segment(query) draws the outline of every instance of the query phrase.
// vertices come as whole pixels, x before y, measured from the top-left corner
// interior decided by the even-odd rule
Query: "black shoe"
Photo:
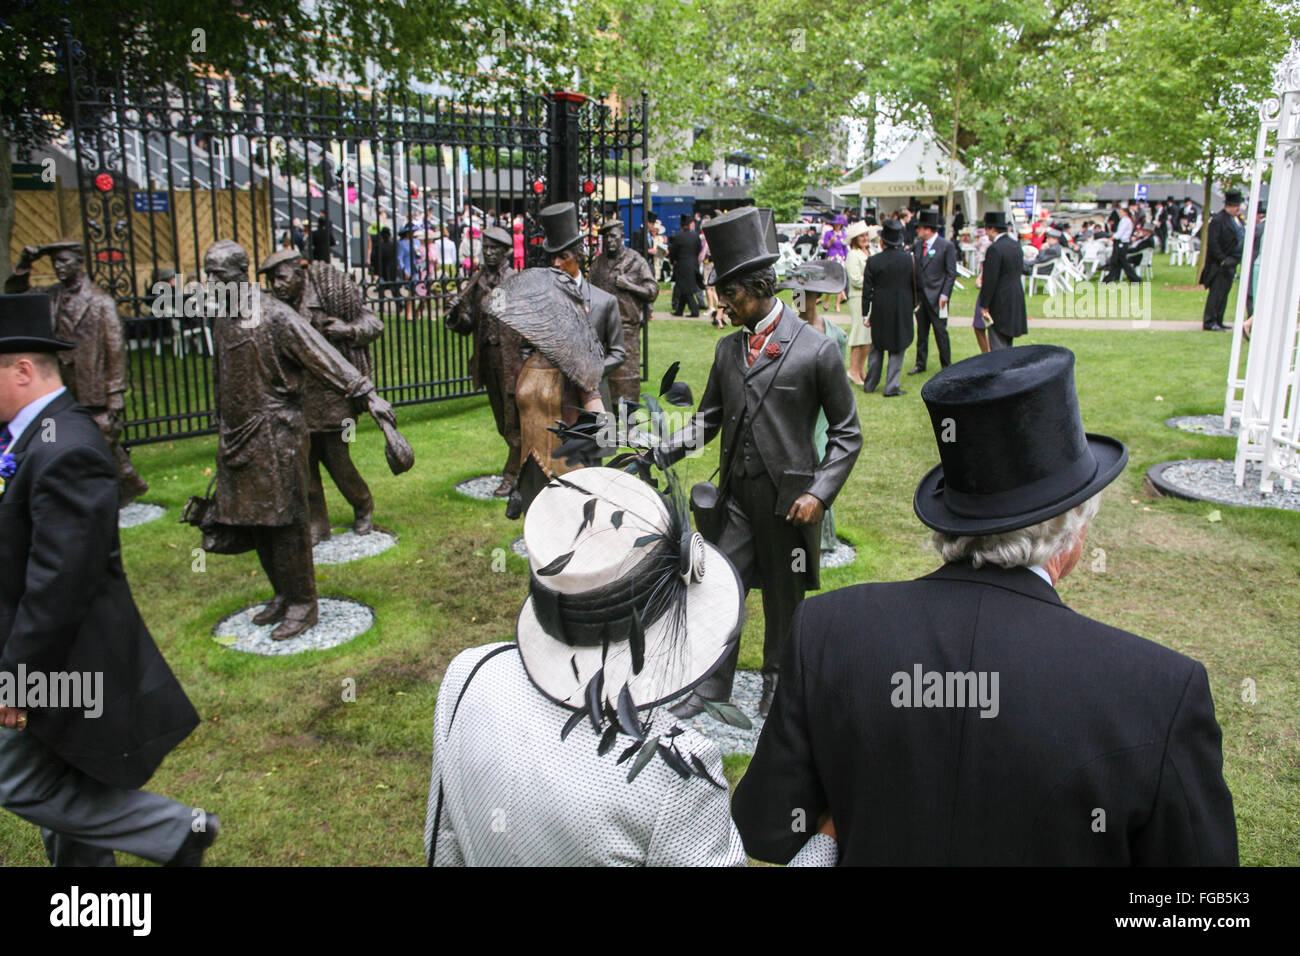
[[[885,391],[883,394],[884,397],[894,397],[904,395],[908,393],[900,388],[893,391]]]
[[[522,496],[516,487],[509,495],[506,506],[505,515],[508,520],[517,520],[523,512]]]
[[[874,388],[867,388],[864,383],[863,390],[864,394],[873,394],[876,389]]]
[[[205,820],[205,828],[199,832],[191,830],[174,857],[164,865],[168,867],[201,867],[204,852],[213,845],[219,835],[220,821],[216,814],[207,814]]]
[[[766,719],[769,713],[777,687],[778,681],[778,674],[762,674],[763,689],[759,707],[759,716]]]
[[[682,313],[674,312],[670,311],[669,315],[676,317],[682,317]]]
[[[926,371],[924,367],[914,367],[905,374],[911,375],[922,374]]]
[[[668,709],[673,716],[679,719],[684,720],[692,718],[703,712],[705,708],[703,700],[699,695],[693,692],[681,701]]]
[[[263,626],[281,621],[285,615],[289,603],[287,597],[276,595],[267,604],[264,609],[252,618],[252,624],[259,626]]]
[[[1204,326],[1203,330],[1208,331],[1225,331],[1227,330],[1225,326],[1221,324],[1216,323],[1206,326]]]

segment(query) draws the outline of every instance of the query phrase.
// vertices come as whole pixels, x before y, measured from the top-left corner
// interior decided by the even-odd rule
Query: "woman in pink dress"
[[[525,265],[525,253],[524,222],[522,217],[516,216],[513,221],[513,262],[515,270],[522,270]]]

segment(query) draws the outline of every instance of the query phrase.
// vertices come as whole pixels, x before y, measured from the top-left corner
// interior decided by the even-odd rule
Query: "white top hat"
[[[516,638],[528,677],[547,697],[574,710],[586,706],[587,687],[599,673],[600,696],[613,707],[626,684],[636,709],[643,709],[671,701],[696,686],[720,664],[738,638],[743,618],[744,591],[732,565],[720,551],[690,531],[687,516],[674,517],[660,494],[638,478],[621,470],[597,467],[574,470],[540,491],[528,511],[523,531],[530,562],[530,594],[517,617]]]

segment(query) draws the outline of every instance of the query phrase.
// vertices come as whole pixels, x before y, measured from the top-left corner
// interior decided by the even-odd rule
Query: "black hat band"
[[[949,510],[963,518],[993,518],[1006,517],[1049,506],[1056,501],[1062,501],[1090,483],[1097,473],[1099,465],[1090,449],[1069,466],[1022,486],[988,494],[975,494],[958,491],[941,479],[935,489],[935,495],[941,495]]]

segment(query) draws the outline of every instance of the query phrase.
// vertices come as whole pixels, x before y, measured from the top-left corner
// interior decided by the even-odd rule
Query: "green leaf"
[[[705,710],[716,719],[731,726],[747,730],[752,729],[752,722],[740,709],[731,703],[703,700]]]
[[[560,573],[567,565],[573,557],[575,552],[571,551],[559,556],[535,573],[540,576],[548,576]]]
[[[662,540],[666,537],[661,533],[655,533],[644,535],[636,539],[633,545],[634,549],[639,548],[659,540]]]
[[[626,779],[630,784],[656,754],[660,737],[656,736],[650,738],[643,744],[630,768]]]

